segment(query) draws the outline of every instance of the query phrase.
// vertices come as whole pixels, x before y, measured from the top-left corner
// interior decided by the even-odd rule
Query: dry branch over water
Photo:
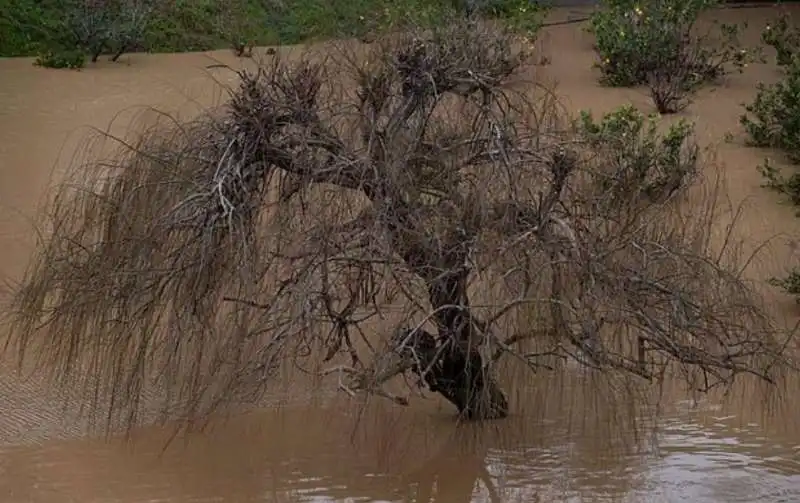
[[[680,209],[703,159],[690,138],[682,138],[671,156],[655,156],[644,141],[635,156],[621,156],[617,148],[568,120],[550,91],[520,80],[526,61],[513,35],[475,21],[458,20],[432,32],[405,33],[377,42],[360,54],[340,43],[329,52],[290,61],[278,58],[243,73],[227,104],[189,123],[158,124],[109,159],[74,166],[74,183],[60,185],[48,207],[49,232],[16,295],[10,347],[21,356],[34,354],[58,382],[89,385],[95,397],[110,396],[106,411],[135,425],[143,391],[154,386],[162,391],[165,408],[192,422],[229,403],[249,400],[275,381],[286,363],[338,378],[344,391],[376,393],[406,404],[408,396],[389,393],[383,385],[400,374],[414,375],[408,393],[424,387],[443,396],[467,419],[506,417],[510,407],[497,379],[497,361],[512,357],[534,370],[559,367],[569,359],[592,368],[657,379],[675,362],[709,388],[745,373],[773,380],[788,335],[777,329],[727,253],[713,252],[708,240],[718,211],[712,196],[689,212]],[[377,338],[366,333],[380,324],[387,331]],[[391,312],[399,323],[377,323]]]

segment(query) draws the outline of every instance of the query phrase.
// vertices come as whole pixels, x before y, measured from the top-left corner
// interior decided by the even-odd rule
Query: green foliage
[[[501,19],[513,29],[531,41],[535,40],[547,14],[549,7],[545,2],[535,2],[531,0],[496,0],[490,3],[487,14],[492,17]]]
[[[756,97],[753,102],[745,105],[746,113],[740,117],[740,121],[749,136],[749,143],[754,146],[775,148],[784,152],[792,163],[796,164],[800,163],[800,56],[797,49],[800,45],[800,31],[790,26],[788,15],[784,15],[766,26],[761,35],[762,41],[776,50],[776,62],[786,70],[783,79],[772,85],[758,84]],[[767,159],[757,168],[765,180],[762,185],[784,195],[794,206],[800,206],[800,173],[796,172],[785,175]],[[772,278],[769,283],[797,297],[800,303],[800,269],[796,268],[785,278]]]
[[[758,170],[765,180],[762,186],[773,190],[787,196],[792,204],[800,207],[800,173],[795,173],[787,177],[782,174],[779,169],[775,167],[769,159],[766,159],[763,164],[757,167]]]
[[[61,26],[57,0],[0,0],[0,56],[8,57],[27,56],[33,55],[44,49],[45,42],[49,41],[52,34],[58,32]]]
[[[225,45],[224,39],[220,34],[215,24],[220,13],[220,0],[174,0],[170,2],[159,2],[145,36],[144,46],[148,52],[178,52],[211,50]]]
[[[54,51],[45,51],[38,55],[35,61],[36,65],[48,68],[65,69],[77,69],[82,68],[85,64],[86,57],[83,51],[76,49],[63,49]]]
[[[149,28],[154,8],[150,0],[72,0],[64,4],[65,11],[63,28],[60,33],[64,35],[61,41],[63,46],[80,48],[88,53],[92,61],[96,61],[101,54],[112,54],[113,61],[126,51],[143,47],[145,36]]]
[[[794,56],[786,69],[786,75],[782,80],[772,85],[759,84],[755,100],[750,104],[745,105],[746,113],[740,117],[740,122],[750,136],[750,143],[755,146],[777,148],[783,150],[794,163],[800,163],[800,57]]]
[[[601,189],[611,195],[611,199],[628,198],[633,194],[640,194],[653,201],[663,201],[688,183],[697,171],[698,149],[692,140],[694,129],[693,125],[683,120],[671,125],[665,133],[658,132],[657,115],[645,116],[631,105],[625,105],[603,116],[598,123],[588,111],[581,112],[578,128],[580,135],[595,148],[605,153],[604,163],[611,168],[597,177]]]
[[[592,15],[588,30],[595,35],[596,43],[595,48],[600,61],[597,65],[601,71],[601,82],[607,85],[624,87],[648,84],[656,104],[662,113],[676,112],[686,106],[688,97],[703,83],[714,81],[728,72],[731,66],[739,71],[758,57],[758,53],[743,49],[739,40],[739,26],[715,23],[715,29],[703,34],[696,34],[695,25],[700,14],[718,5],[719,0],[604,0],[603,7]]]
[[[44,60],[65,50],[83,49],[92,59],[104,53],[115,55],[121,50],[146,50],[150,52],[175,52],[207,50],[229,46],[243,53],[252,46],[261,45],[292,44],[334,37],[358,37],[398,28],[411,23],[425,26],[438,23],[462,10],[457,0],[238,0],[175,0],[168,2],[145,0],[0,0],[0,7],[5,15],[0,16],[0,56],[41,55]],[[544,9],[540,4],[529,0],[492,0],[481,4],[481,15],[501,19],[529,38],[534,38],[542,22]],[[146,16],[138,15],[144,13],[140,6],[147,6]]]
[[[453,11],[452,5],[444,2],[434,2],[422,0],[352,0],[345,2],[334,2],[327,0],[286,0],[281,6],[271,10],[271,16],[268,22],[268,28],[275,38],[275,43],[291,44],[334,37],[363,37],[369,33],[382,31],[399,26],[405,23],[419,23],[425,25],[441,20],[444,14]]]
[[[761,37],[762,42],[776,50],[776,56],[777,64],[781,66],[787,66],[791,64],[793,55],[797,52],[800,47],[800,30],[791,26],[789,22],[790,16],[786,13],[767,25],[762,32]]]

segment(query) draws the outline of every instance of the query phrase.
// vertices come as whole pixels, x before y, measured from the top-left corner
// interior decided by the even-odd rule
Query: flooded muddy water
[[[129,441],[85,436],[85,425],[73,420],[75,409],[37,381],[19,381],[10,363],[0,365],[0,503],[255,502],[406,502],[410,503],[525,502],[800,502],[800,404],[792,398],[800,381],[791,378],[783,402],[765,400],[760,389],[745,383],[724,400],[706,396],[696,401],[676,387],[662,393],[659,413],[637,416],[626,403],[599,399],[600,393],[581,375],[535,376],[513,397],[518,406],[509,419],[486,425],[456,425],[447,407],[426,399],[404,409],[378,400],[361,409],[339,395],[313,399],[293,390],[281,396],[279,408],[267,398],[263,407],[212,425],[207,431],[168,443],[172,430],[150,427],[135,431]],[[29,59],[0,60],[0,278],[19,279],[37,239],[31,221],[42,196],[90,127],[106,128],[114,120],[113,130],[120,133],[143,106],[189,115],[222,99],[219,83],[233,82],[232,72],[207,66],[219,61],[236,64],[229,54],[132,55],[117,64],[102,63],[79,72],[36,69]],[[774,81],[780,75],[773,65],[754,65],[722,86],[704,91],[683,115],[696,121],[700,138],[714,149],[725,174],[730,201],[746,205],[739,232],[751,247],[777,236],[750,268],[749,275],[761,280],[784,273],[797,260],[795,240],[800,238],[800,223],[792,210],[763,188],[755,166],[769,153],[722,140],[728,132],[741,137],[737,124],[741,104],[752,99],[757,81]],[[640,90],[600,89],[593,74],[591,40],[576,23],[547,28],[541,40],[552,64],[534,70],[556,84],[569,109],[592,108],[600,113],[625,102],[647,111],[653,110],[648,96]],[[750,21],[749,39],[758,40],[758,30],[775,10],[761,9],[726,11],[720,17]],[[775,315],[789,323],[795,320],[799,309],[790,298],[774,295]]]

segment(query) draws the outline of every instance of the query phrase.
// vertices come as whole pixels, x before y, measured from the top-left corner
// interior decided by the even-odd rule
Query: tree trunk
[[[415,338],[414,349],[419,362],[411,369],[423,378],[431,391],[439,393],[457,408],[460,417],[469,420],[481,420],[505,418],[508,414],[508,403],[505,395],[483,364],[483,358],[477,350],[466,351],[452,340],[438,345],[435,337],[428,332],[420,329]]]
[[[127,45],[123,43],[120,47],[114,54],[111,58],[112,63],[113,62],[117,62],[120,57],[125,53],[127,49]]]
[[[390,214],[394,217],[385,221],[395,248],[413,272],[425,281],[438,330],[438,339],[422,329],[416,330],[411,345],[419,364],[411,368],[427,383],[431,391],[439,393],[456,406],[460,417],[471,420],[498,419],[508,416],[508,401],[484,362],[484,358],[478,350],[479,344],[473,339],[475,323],[472,317],[466,288],[469,269],[464,266],[469,250],[469,238],[458,233],[445,240],[447,244],[440,247],[429,247],[427,239],[419,239],[417,229],[417,223],[410,208],[403,202],[401,197],[380,184],[376,187],[366,185],[362,188],[370,199],[377,201],[389,199],[394,201]],[[384,160],[379,154],[375,159],[378,166]]]
[[[506,397],[484,363],[484,359],[478,349],[480,341],[476,339],[475,322],[471,314],[466,289],[468,270],[460,267],[454,267],[429,282],[428,292],[434,310],[439,334],[438,339],[431,334],[421,329],[415,334],[412,345],[419,363],[412,368],[427,384],[431,391],[439,393],[455,406],[462,418],[472,420],[495,419],[507,417],[508,405]]]

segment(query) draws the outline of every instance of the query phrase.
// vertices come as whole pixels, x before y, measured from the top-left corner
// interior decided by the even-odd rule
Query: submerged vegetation
[[[761,59],[757,48],[744,48],[738,38],[742,26],[713,22],[711,27],[699,27],[698,23],[700,16],[719,6],[721,0],[605,0],[591,17],[588,29],[596,38],[595,48],[599,59],[597,66],[601,72],[600,81],[606,85],[623,87],[646,85],[658,111],[663,114],[679,112],[688,106],[691,98],[702,85],[717,82],[731,71],[740,71],[750,63]]]
[[[762,41],[775,49],[776,64],[783,70],[783,77],[775,83],[769,85],[759,84],[754,101],[744,105],[745,113],[741,115],[740,122],[747,134],[749,143],[753,146],[771,148],[782,154],[794,168],[800,163],[800,52],[800,31],[792,25],[789,14],[785,13],[765,27],[762,33]],[[787,197],[795,205],[800,205],[800,173],[796,172],[785,174],[769,158],[758,169],[765,179],[764,185]],[[800,269],[794,268],[786,278],[775,278],[771,282],[793,295],[800,296]]]
[[[694,182],[709,175],[710,161],[695,143],[692,123],[683,121],[662,132],[652,118],[629,106],[596,118],[588,110],[577,119],[566,115],[552,90],[529,78],[531,68],[518,27],[455,14],[440,23],[410,27],[358,48],[337,42],[289,61],[277,56],[242,73],[226,104],[187,123],[163,121],[133,140],[121,142],[115,156],[74,164],[68,183],[58,186],[47,206],[48,233],[15,296],[10,346],[21,357],[33,351],[57,383],[89,387],[96,409],[136,424],[146,390],[163,390],[163,411],[191,422],[229,404],[249,400],[274,383],[284,365],[297,365],[316,375],[337,378],[343,392],[383,395],[402,405],[424,389],[440,394],[465,419],[505,418],[511,408],[500,363],[511,359],[536,372],[575,363],[599,372],[618,373],[653,382],[676,372],[704,391],[730,382],[745,373],[772,382],[780,370],[787,335],[774,326],[757,294],[747,284],[733,255],[710,244],[718,210],[717,193]],[[387,387],[404,375],[414,376],[401,392]],[[682,204],[689,195],[697,201],[688,213]]]

